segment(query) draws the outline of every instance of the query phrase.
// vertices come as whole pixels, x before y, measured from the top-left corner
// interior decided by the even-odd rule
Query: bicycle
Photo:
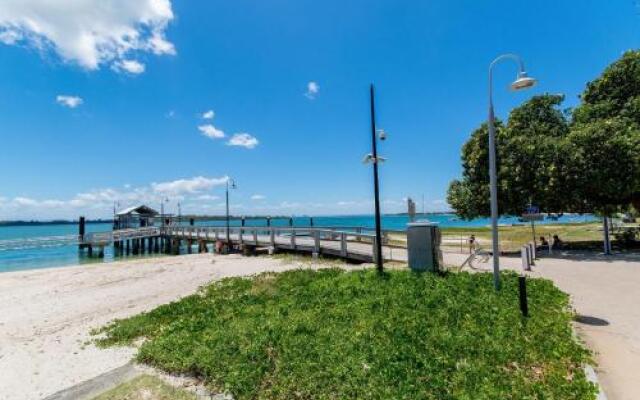
[[[466,264],[471,270],[477,271],[483,269],[476,263],[487,263],[491,257],[491,253],[478,245],[475,242],[472,246],[472,251],[468,258],[457,268],[457,272],[462,271]]]

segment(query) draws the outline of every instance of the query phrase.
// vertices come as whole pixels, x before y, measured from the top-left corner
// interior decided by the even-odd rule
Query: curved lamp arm
[[[511,53],[507,53],[499,56],[492,61],[489,67],[489,103],[492,109],[493,107],[493,99],[492,101],[493,93],[493,69],[496,64],[503,60],[510,59],[514,61],[518,64],[519,70],[519,74],[525,73],[525,66],[523,61],[521,57],[515,54]]]

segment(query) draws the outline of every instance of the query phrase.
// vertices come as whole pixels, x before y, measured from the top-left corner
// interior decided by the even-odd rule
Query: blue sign
[[[526,209],[525,214],[536,214],[540,213],[539,207],[537,206],[531,205]]]

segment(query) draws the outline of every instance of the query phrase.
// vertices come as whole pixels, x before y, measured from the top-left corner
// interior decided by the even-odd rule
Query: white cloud
[[[63,95],[58,95],[56,98],[56,102],[61,105],[71,108],[75,108],[79,106],[84,103],[83,99],[77,96]]]
[[[201,195],[196,197],[196,200],[207,201],[214,201],[219,199],[219,196],[218,196],[206,194],[205,195]]]
[[[209,190],[216,186],[224,184],[227,182],[228,177],[214,178],[208,178],[200,176],[189,179],[181,179],[173,181],[158,183],[152,183],[151,187],[154,192],[169,195],[176,195],[188,193],[191,194]]]
[[[119,61],[115,61],[113,65],[113,69],[117,71],[125,71],[129,73],[134,75],[143,73],[145,70],[145,65],[135,60],[123,60]]]
[[[266,196],[258,194],[256,194],[251,196],[251,200],[259,201],[260,200],[265,200],[266,198]]]
[[[194,213],[200,212],[205,205],[212,206],[211,202],[219,200],[220,197],[208,192],[218,186],[224,185],[228,179],[228,176],[216,177],[196,177],[156,183],[137,187],[125,184],[121,189],[105,188],[94,189],[78,193],[67,198],[57,199],[36,199],[25,196],[14,197],[10,198],[0,196],[0,220],[31,219],[51,219],[55,218],[74,219],[81,215],[91,218],[110,218],[115,202],[119,203],[119,209],[141,204],[146,204],[156,209],[160,209],[160,202],[167,197],[170,201],[166,207],[173,213],[177,213],[177,203],[190,204]],[[239,207],[234,203],[233,208]]]
[[[223,131],[216,128],[212,125],[210,124],[206,124],[208,125],[202,125],[198,127],[198,130],[205,136],[214,139],[224,138],[225,137],[225,133]]]
[[[19,206],[34,206],[38,204],[39,203],[35,200],[30,198],[22,197],[17,197],[13,199],[13,203],[14,203]]]
[[[102,65],[123,66],[123,70],[128,71],[124,63],[129,60],[131,55],[148,52],[158,55],[175,54],[175,48],[165,37],[166,28],[174,17],[171,0],[100,0],[72,0],[62,1],[40,0],[3,0],[0,9],[0,42],[9,45],[24,45],[32,47],[43,53],[54,51],[65,61],[75,63],[86,69],[96,70]],[[139,70],[141,64],[128,64],[134,70]]]
[[[259,143],[258,139],[251,135],[247,133],[235,133],[227,143],[227,145],[232,146],[239,146],[244,147],[248,149],[252,149],[256,147]]]
[[[303,205],[301,203],[297,202],[284,201],[280,203],[278,207],[282,209],[288,209],[299,208]]]
[[[209,110],[205,112],[204,112],[201,117],[204,119],[210,120],[214,118],[215,117],[215,113],[213,110]]]
[[[313,81],[309,81],[307,85],[307,90],[304,95],[308,98],[312,100],[316,97],[319,92],[320,88],[317,82]]]
[[[13,31],[7,31],[5,30],[0,32],[0,42],[1,42],[7,45],[13,45],[17,43],[20,39],[21,37],[17,32]]]

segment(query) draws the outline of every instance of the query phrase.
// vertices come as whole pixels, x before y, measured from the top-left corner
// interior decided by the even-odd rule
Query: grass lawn
[[[113,389],[108,391],[93,399],[94,400],[197,400],[196,396],[183,390],[177,389],[165,383],[158,378],[148,375],[142,375],[130,381],[124,383]]]
[[[602,227],[600,223],[582,223],[570,224],[535,224],[536,239],[539,243],[540,236],[544,236],[549,240],[554,235],[558,235],[565,243],[570,244],[580,242],[598,242],[603,240]],[[471,234],[475,235],[482,246],[490,247],[491,235],[491,231],[490,227],[443,227],[442,232],[445,246],[454,247],[460,247],[460,241],[463,245],[463,251],[468,251],[468,246],[467,241]],[[503,251],[511,251],[518,250],[523,245],[533,240],[533,236],[530,224],[516,226],[499,226],[499,233],[500,243]]]
[[[210,284],[197,294],[137,316],[115,322],[99,331],[101,346],[128,345],[140,337],[148,339],[139,347],[138,360],[170,372],[191,373],[202,377],[212,389],[231,394],[238,399],[595,399],[595,387],[586,380],[581,366],[590,360],[590,353],[573,338],[567,296],[546,280],[529,280],[530,319],[524,320],[519,313],[516,274],[503,274],[504,286],[500,294],[493,291],[491,274],[417,274],[407,271],[392,271],[381,276],[371,270],[347,272],[336,269],[318,271],[300,270],[274,274],[263,274],[253,278],[230,278]]]

